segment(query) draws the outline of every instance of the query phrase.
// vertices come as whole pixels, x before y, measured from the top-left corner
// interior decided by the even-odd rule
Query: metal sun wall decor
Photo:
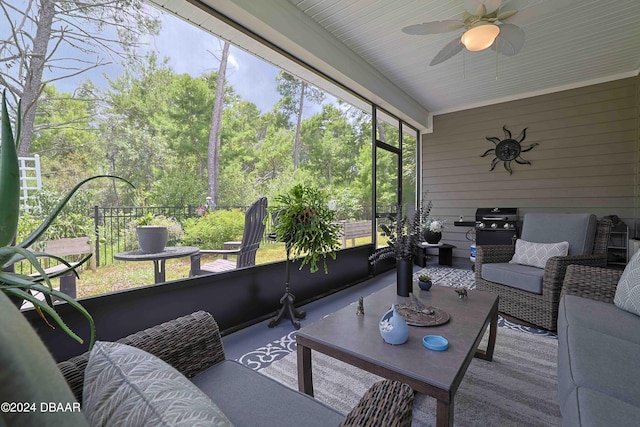
[[[517,140],[512,138],[511,132],[504,125],[503,130],[505,134],[505,139],[501,140],[497,137],[486,137],[487,140],[494,143],[495,147],[488,150],[479,157],[484,157],[492,153],[496,155],[492,161],[490,171],[493,171],[498,163],[502,161],[505,169],[511,175],[513,171],[511,167],[511,162],[514,161],[519,164],[525,164],[530,165],[532,163],[520,157],[521,153],[529,151],[539,144],[538,143],[534,143],[523,148],[520,143],[525,139],[527,127],[523,129]]]

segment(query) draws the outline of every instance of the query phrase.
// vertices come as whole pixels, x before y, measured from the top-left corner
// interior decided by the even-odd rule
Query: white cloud
[[[233,69],[237,70],[241,67],[240,66],[238,62],[236,59],[235,55],[234,55],[230,53],[228,57],[228,63],[227,67],[231,66]]]

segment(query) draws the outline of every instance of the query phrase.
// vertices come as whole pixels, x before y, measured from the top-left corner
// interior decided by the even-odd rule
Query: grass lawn
[[[114,261],[113,265],[101,266],[94,273],[89,269],[79,271],[80,278],[77,282],[77,297],[84,297],[149,285],[154,283],[154,270],[152,261],[129,262],[119,261]],[[284,244],[269,242],[261,245],[256,256],[256,263],[261,264],[283,260],[286,256]],[[189,257],[166,260],[166,280],[170,281],[189,277],[190,263]],[[205,263],[215,260],[217,256],[203,254],[201,262]],[[365,238],[356,239],[356,245],[368,244],[371,238]],[[54,287],[58,286],[58,280],[54,279],[52,283]]]

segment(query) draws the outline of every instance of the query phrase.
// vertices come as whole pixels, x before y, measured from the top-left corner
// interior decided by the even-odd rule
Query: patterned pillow
[[[515,246],[515,253],[512,259],[509,263],[516,264],[528,265],[540,268],[544,268],[549,258],[557,256],[567,256],[569,248],[569,243],[565,241],[557,243],[536,243],[518,239]]]
[[[640,251],[637,251],[625,268],[618,283],[614,299],[614,304],[619,308],[637,315],[640,315]]]
[[[214,403],[190,381],[174,368],[160,359],[142,350],[119,343],[98,341],[92,349],[86,369],[83,390],[83,411],[92,426],[113,426],[117,425],[138,426],[231,426],[230,422]]]

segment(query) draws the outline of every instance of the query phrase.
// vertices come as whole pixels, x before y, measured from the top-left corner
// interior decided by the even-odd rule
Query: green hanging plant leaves
[[[274,204],[268,209],[275,215],[274,228],[277,241],[286,242],[288,253],[294,260],[302,258],[300,269],[308,264],[312,273],[319,271],[318,262],[322,261],[324,265],[324,272],[328,272],[326,261],[327,257],[336,258],[336,250],[340,248],[340,227],[335,221],[335,213],[328,205],[328,195],[322,191],[310,186],[299,184],[294,186],[284,193],[275,197]]]

